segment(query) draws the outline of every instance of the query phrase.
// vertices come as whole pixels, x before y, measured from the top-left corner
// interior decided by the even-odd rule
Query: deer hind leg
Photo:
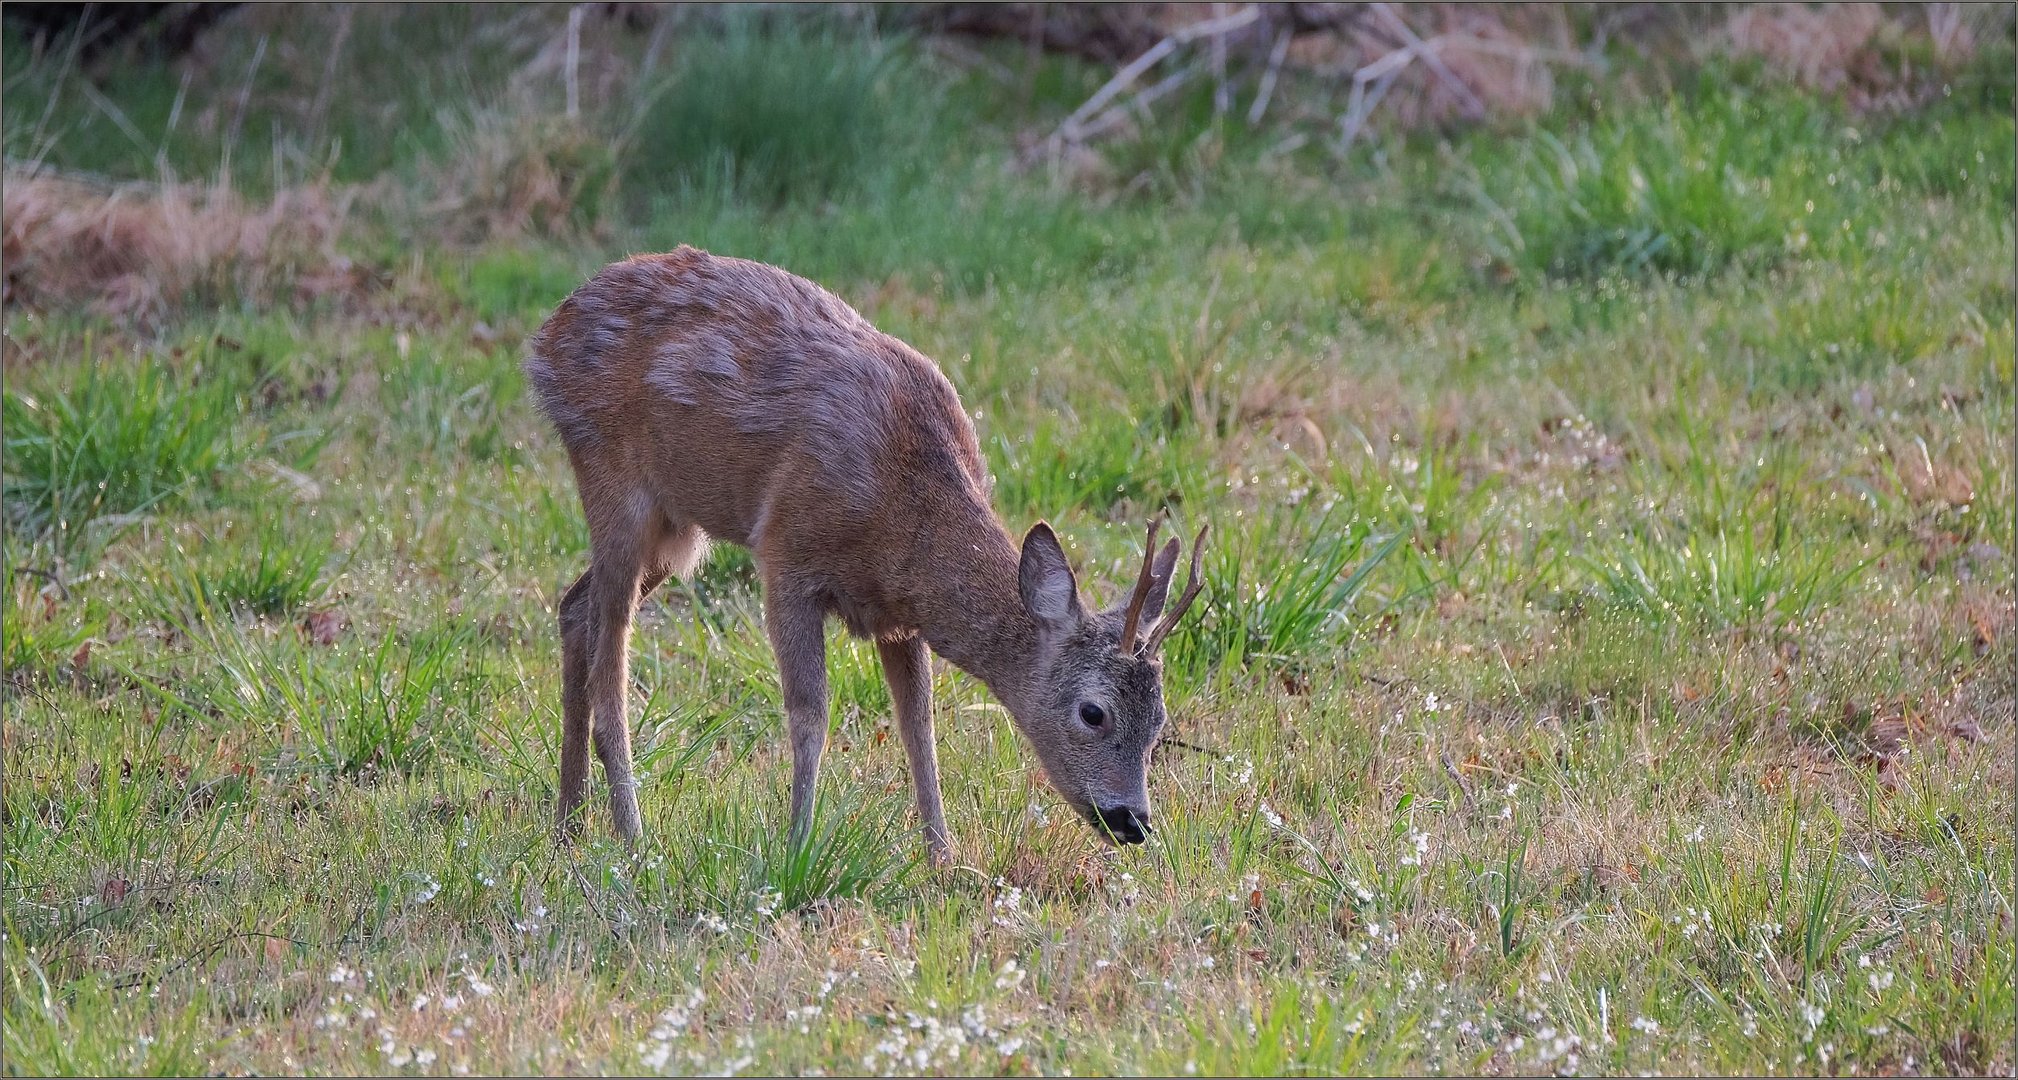
[[[580,832],[577,815],[587,793],[592,710],[589,682],[597,635],[593,603],[593,569],[580,575],[564,595],[560,607],[563,652],[562,689],[563,736],[560,792],[557,810],[557,832],[564,841]],[[638,608],[670,576],[686,576],[705,553],[707,539],[698,527],[664,525],[656,531],[655,544],[640,576],[636,592]],[[619,774],[612,771],[607,736],[598,734],[597,743],[613,786],[612,809],[622,835],[624,814],[617,804],[616,784]],[[629,778],[628,724],[624,725],[620,759],[623,778]],[[631,818],[636,819],[634,793],[631,798]]]
[[[611,497],[591,499],[587,488],[583,491],[591,541],[591,565],[584,599],[577,601],[586,611],[586,649],[564,649],[564,681],[572,651],[577,667],[586,666],[585,695],[592,718],[592,738],[611,790],[612,829],[625,840],[636,840],[641,832],[631,763],[626,705],[629,636],[643,578],[665,532],[665,519],[640,491],[611,492]],[[567,760],[569,733],[563,732],[564,771],[574,763]],[[582,722],[577,713],[576,731]]]
[[[591,714],[588,686],[593,626],[589,604],[592,571],[584,571],[565,592],[558,608],[562,642],[562,711],[563,729],[560,785],[557,801],[556,833],[565,842],[579,833],[577,814],[587,795]]]

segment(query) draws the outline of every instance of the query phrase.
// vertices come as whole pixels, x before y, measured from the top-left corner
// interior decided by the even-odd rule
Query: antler
[[[1149,521],[1143,564],[1124,616],[1124,622],[1119,641],[1120,651],[1125,654],[1134,651],[1141,611],[1151,587],[1157,535],[1161,524],[1161,518],[1153,518]]]
[[[1141,651],[1144,656],[1154,655],[1164,640],[1172,632],[1202,588],[1201,569],[1203,545],[1209,526],[1202,524],[1193,545],[1185,588],[1175,603],[1167,611],[1151,631]]]

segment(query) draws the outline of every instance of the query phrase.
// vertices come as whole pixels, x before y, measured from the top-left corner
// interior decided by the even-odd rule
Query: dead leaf
[[[335,644],[348,624],[347,618],[339,612],[331,611],[316,611],[308,614],[303,621],[302,630],[311,643],[322,646],[331,646]]]
[[[1949,734],[1968,742],[1975,743],[1988,742],[1988,737],[1975,719],[1966,718],[1951,723],[1946,730]]]

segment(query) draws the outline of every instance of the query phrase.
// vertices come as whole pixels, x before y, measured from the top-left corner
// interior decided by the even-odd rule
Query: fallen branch
[[[1197,74],[1198,68],[1195,64],[1179,70],[1124,101],[1117,103],[1081,127],[1079,137],[1080,141],[1097,136],[1120,125],[1131,115],[1146,121],[1148,117],[1148,106],[1190,80]]]
[[[1258,125],[1269,104],[1293,36],[1291,29],[1285,28],[1278,32],[1276,40],[1270,54],[1255,100],[1248,113],[1247,120],[1250,126]]]
[[[1384,55],[1354,72],[1354,83],[1346,112],[1341,117],[1341,150],[1349,149],[1356,140],[1375,107],[1404,69],[1416,58],[1417,46],[1409,45]]]
[[[1081,142],[1087,137],[1085,126],[1142,75],[1184,45],[1201,38],[1224,35],[1247,26],[1260,18],[1260,8],[1251,4],[1234,14],[1192,24],[1167,36],[1125,66],[1059,125],[1051,140],[1055,144],[1066,141]]]
[[[1486,108],[1473,91],[1446,65],[1433,47],[1423,41],[1387,3],[1374,3],[1372,8],[1391,28],[1455,94],[1473,119],[1482,118],[1486,113]]]

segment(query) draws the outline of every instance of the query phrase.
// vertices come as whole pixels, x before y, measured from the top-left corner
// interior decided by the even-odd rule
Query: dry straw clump
[[[458,239],[474,242],[534,234],[565,234],[596,223],[617,189],[616,154],[612,141],[583,125],[558,116],[491,108],[471,113],[454,132],[452,153],[425,169],[421,210],[423,218]]]
[[[346,288],[354,282],[348,262],[333,252],[349,207],[350,194],[319,185],[285,189],[262,203],[251,202],[224,185],[109,183],[73,176],[8,169],[4,181],[4,302],[40,310],[80,309],[141,321],[159,319],[175,306],[230,299],[269,299],[289,288],[302,299]]]
[[[1706,45],[1740,56],[1757,57],[1774,70],[1811,89],[1841,93],[1852,107],[1862,110],[1911,107],[1934,96],[1940,81],[1933,73],[1889,56],[1906,39],[1923,35],[1931,44],[1936,67],[1952,67],[1968,62],[1975,53],[1980,38],[2009,35],[2009,8],[1997,5],[1929,4],[1888,17],[1888,12],[1875,2],[1816,5],[1756,4],[1732,13],[1720,35],[1712,35]]]
[[[1870,45],[1884,23],[1883,13],[1876,3],[1847,3],[1813,8],[1796,4],[1762,4],[1741,9],[1732,16],[1725,31],[1732,53],[1758,57],[1805,86],[1828,90],[1840,89],[1851,78],[1853,70],[1875,61]]]

